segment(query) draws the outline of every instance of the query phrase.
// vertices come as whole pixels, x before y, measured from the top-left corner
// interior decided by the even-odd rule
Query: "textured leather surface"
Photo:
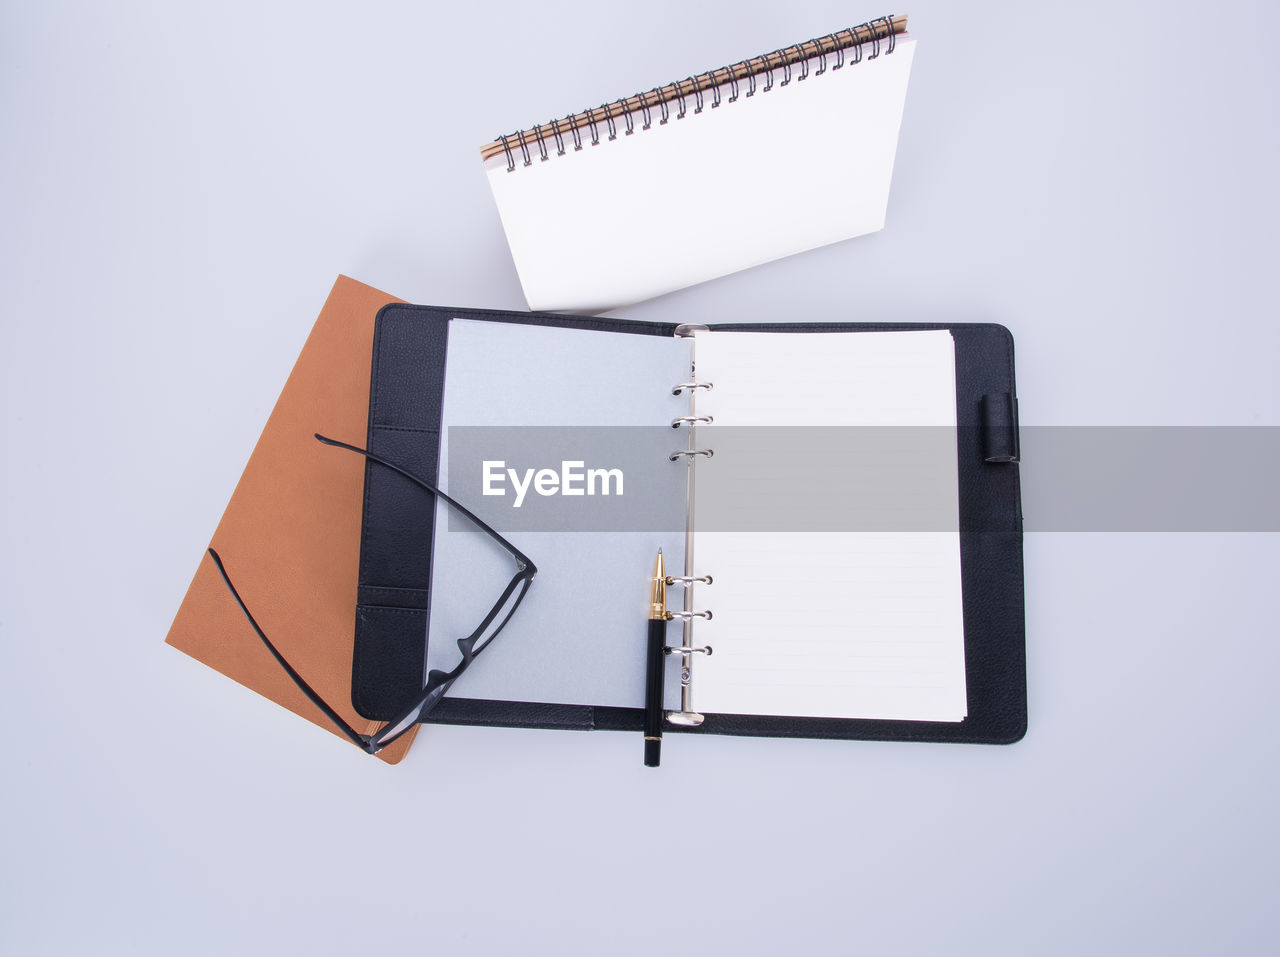
[[[359,457],[321,445],[313,436],[318,431],[358,442],[366,425],[370,382],[368,362],[378,311],[395,298],[344,276],[338,278],[274,407],[211,541],[247,604],[284,657],[330,706],[362,734],[377,729],[348,706],[361,533],[360,522],[365,470]],[[203,555],[167,638],[170,644],[330,732],[339,731],[297,687],[255,635],[207,554]],[[414,737],[413,730],[379,753],[378,758],[393,764],[405,755]]]
[[[666,727],[665,733],[709,733],[769,736],[998,743],[1016,742],[1025,732],[1027,721],[1020,486],[1017,462],[988,462],[988,444],[993,441],[991,409],[984,410],[984,397],[1005,395],[1016,410],[1012,336],[1005,327],[989,324],[719,324],[714,329],[750,332],[884,331],[949,328],[955,337],[962,578],[969,716],[960,723],[909,722],[758,716],[708,715],[701,728]],[[363,531],[360,588],[363,612],[356,636],[361,714],[378,715],[395,708],[394,696],[421,679],[430,560],[421,543],[429,541],[430,503],[410,499],[374,479],[367,488]],[[374,352],[371,400],[380,405],[371,411],[369,443],[387,454],[427,454],[437,447],[421,437],[429,432],[438,443],[447,321],[449,316],[671,336],[676,325],[557,315],[394,305],[382,309]],[[448,698],[426,718],[429,722],[548,728],[641,730],[643,709],[517,703]],[[410,397],[390,397],[406,387],[430,392]],[[993,440],[1016,445],[1016,417],[1010,423],[1015,435]],[[421,465],[424,477],[435,475],[435,461]],[[406,445],[405,432],[420,437]],[[405,573],[392,587],[392,573]]]
[[[352,673],[352,703],[361,716],[390,721],[420,690],[423,684],[435,499],[401,475],[373,461],[366,462],[362,541]],[[447,341],[447,320],[401,323],[383,311],[377,321],[373,349],[367,449],[434,483],[437,479],[444,370]]]

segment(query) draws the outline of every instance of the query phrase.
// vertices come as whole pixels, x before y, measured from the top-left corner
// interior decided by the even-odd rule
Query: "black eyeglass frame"
[[[364,449],[316,433],[315,438],[323,444],[352,451],[399,474],[451,506],[511,554],[518,569],[479,626],[468,636],[456,641],[462,657],[458,665],[449,671],[431,670],[423,687],[408,707],[402,709],[398,716],[371,734],[359,733],[309,685],[276,648],[254,617],[233,583],[219,554],[210,546],[208,552],[225,584],[256,634],[277,662],[309,700],[354,744],[370,754],[376,754],[408,731],[438,704],[453,683],[505,627],[524,599],[537,572],[536,565],[518,548],[467,508],[434,485],[396,464]],[[505,608],[505,614],[482,642],[476,641],[487,632]]]

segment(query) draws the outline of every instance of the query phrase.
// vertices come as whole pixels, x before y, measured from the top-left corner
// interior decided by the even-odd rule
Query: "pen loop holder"
[[[671,420],[672,429],[687,428],[687,446],[672,452],[668,457],[671,462],[683,461],[687,468],[686,502],[687,506],[684,574],[666,578],[667,585],[683,585],[684,597],[682,610],[668,612],[668,619],[680,621],[682,628],[681,644],[664,648],[665,655],[680,657],[680,710],[665,713],[665,720],[668,724],[692,727],[700,725],[705,718],[694,710],[692,698],[692,660],[695,655],[711,656],[712,646],[694,646],[692,629],[697,618],[709,623],[713,618],[712,610],[695,610],[694,599],[695,585],[712,585],[712,576],[697,574],[694,564],[694,515],[696,463],[698,459],[711,459],[715,453],[711,448],[697,448],[696,431],[698,425],[712,425],[713,416],[698,413],[696,406],[699,393],[712,391],[714,383],[699,381],[694,376],[688,381],[676,384],[672,389],[672,395],[688,395],[688,412]],[[675,337],[691,339],[691,368],[695,368],[696,333],[709,330],[706,325],[679,325],[674,332]]]

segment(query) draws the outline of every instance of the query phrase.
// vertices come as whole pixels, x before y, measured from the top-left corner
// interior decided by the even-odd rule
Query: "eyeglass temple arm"
[[[329,719],[346,737],[363,750],[372,754],[380,749],[372,743],[373,736],[362,735],[349,724],[301,677],[276,648],[253,617],[231,580],[217,552],[210,546],[208,552],[224,582],[255,632],[274,658],[309,700],[326,715]]]
[[[349,450],[398,473],[420,487],[442,499],[509,550],[521,564],[532,572],[536,572],[536,567],[532,561],[498,532],[460,503],[441,490],[398,465],[370,451],[315,433],[314,437],[323,444]]]
[[[462,658],[456,667],[448,672],[438,669],[431,670],[428,675],[428,683],[418,699],[395,718],[387,722],[384,727],[369,737],[370,745],[383,748],[382,736],[394,731],[392,740],[404,733],[403,727],[411,717],[416,724],[437,705],[452,685],[470,665],[488,643],[475,649],[474,641],[492,623],[521,582],[531,579],[536,569],[526,568],[520,572],[510,581],[495,605],[477,628],[468,636],[456,642]]]

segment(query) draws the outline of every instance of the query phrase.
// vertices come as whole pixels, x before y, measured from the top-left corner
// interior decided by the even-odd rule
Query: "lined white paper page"
[[[695,624],[695,643],[712,645],[714,654],[694,660],[694,708],[703,712],[956,722],[967,715],[958,521],[954,342],[947,330],[873,333],[698,333],[695,346],[698,380],[714,382],[713,390],[699,394],[697,412],[714,416],[715,425],[698,428],[697,446],[716,448],[715,457],[696,461],[694,571],[714,576],[713,585],[697,587],[695,605],[713,610],[715,618]],[[736,500],[766,523],[771,513],[790,509],[840,529],[858,518],[857,476],[812,474],[832,460],[827,449],[805,450],[787,439],[799,428],[816,441],[839,446],[846,437],[903,438],[916,452],[869,463],[877,483],[900,475],[904,499],[932,517],[923,530],[854,531],[734,530],[733,511],[723,508],[724,499]],[[726,441],[717,449],[717,430],[775,426]],[[773,442],[781,451],[770,459],[750,455],[751,442]],[[898,429],[830,431],[835,426],[892,426]],[[718,528],[706,530],[704,516]]]
[[[712,92],[706,91],[704,109],[695,115],[693,97],[686,97],[687,115],[659,124],[659,110],[651,109],[651,128],[642,130],[643,116],[634,113],[634,134],[624,135],[625,123],[617,119],[618,137],[610,141],[601,123],[598,145],[591,145],[587,129],[582,150],[574,151],[571,136],[563,156],[552,139],[545,162],[534,144],[529,167],[516,147],[513,171],[502,154],[486,163],[486,170],[528,304],[534,309],[598,311],[645,299],[772,260],[882,228],[915,40],[897,36],[893,51],[870,59],[871,45],[864,45],[863,60],[833,70],[834,56],[827,56],[828,69],[819,76],[816,59],[802,82],[798,64],[784,87],[780,68],[768,93],[762,76],[756,93],[748,99],[744,80],[734,103],[728,86],[720,88],[721,106],[712,109]]]

